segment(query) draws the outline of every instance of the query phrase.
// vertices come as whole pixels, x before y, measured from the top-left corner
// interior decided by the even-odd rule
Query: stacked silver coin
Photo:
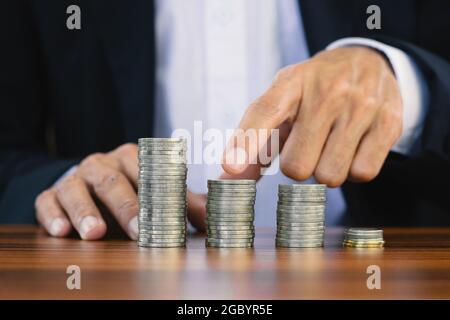
[[[255,231],[254,230],[254,208],[256,193],[256,180],[208,180],[207,213],[207,234],[206,245],[211,247],[230,248],[246,248],[253,247]]]
[[[321,184],[296,184],[294,185],[279,185],[278,194],[277,217],[277,224],[276,245],[282,247],[308,248],[309,247],[322,247],[324,242],[324,232],[325,228],[324,224],[326,203],[326,186]]]
[[[359,248],[380,248],[384,246],[384,242],[383,231],[382,229],[370,228],[347,228],[344,233],[344,238],[343,245],[344,247]]]
[[[139,215],[138,224],[139,228],[138,245],[146,247],[183,247],[186,243],[186,177],[187,173],[186,160],[186,140],[178,138],[140,138],[139,143],[138,159],[139,163],[138,190],[139,204]]]

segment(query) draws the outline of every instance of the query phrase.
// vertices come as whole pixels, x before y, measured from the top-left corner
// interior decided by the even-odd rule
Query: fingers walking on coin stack
[[[207,213],[207,234],[206,245],[210,247],[231,248],[248,248],[253,247],[255,231],[254,230],[254,208],[256,193],[256,180],[208,180]]]
[[[186,160],[186,140],[179,138],[140,138],[139,143],[139,163],[138,194],[140,207],[138,224],[139,228],[138,245],[145,247],[184,247],[186,243],[186,177],[187,173]]]
[[[324,224],[326,201],[326,186],[321,184],[295,184],[293,185],[279,185],[278,195],[277,216],[277,222],[276,245],[280,247],[293,247],[297,248],[322,247],[324,243]]]

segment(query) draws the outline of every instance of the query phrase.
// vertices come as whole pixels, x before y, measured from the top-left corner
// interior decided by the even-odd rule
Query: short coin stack
[[[321,184],[296,184],[294,185],[279,185],[278,194],[277,219],[277,224],[276,245],[280,247],[303,248],[318,247],[322,247],[324,243],[324,222],[326,202],[326,186]]]
[[[253,224],[254,220],[254,206],[256,194],[256,184],[255,180],[208,180],[207,219],[207,234],[206,245],[211,247],[230,248],[246,248],[253,247],[255,233]]]
[[[186,242],[186,177],[187,173],[186,160],[186,140],[177,138],[140,138],[139,143],[139,175],[138,179],[139,215],[138,223],[139,227],[138,245],[145,247],[184,247]]]
[[[343,245],[344,247],[361,248],[380,248],[384,246],[383,231],[382,229],[370,228],[347,228],[344,233],[344,238]]]

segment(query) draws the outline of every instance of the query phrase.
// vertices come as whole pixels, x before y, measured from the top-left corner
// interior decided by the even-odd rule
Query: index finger
[[[228,173],[232,175],[240,174],[247,169],[250,164],[256,164],[259,154],[266,144],[272,134],[272,130],[277,128],[287,119],[293,119],[296,115],[301,96],[301,88],[298,73],[298,66],[291,66],[280,71],[269,89],[260,97],[248,107],[238,127],[229,140],[223,156],[223,169]]]

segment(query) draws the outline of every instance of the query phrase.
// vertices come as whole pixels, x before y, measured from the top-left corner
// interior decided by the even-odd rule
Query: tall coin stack
[[[347,228],[344,233],[344,238],[343,245],[344,247],[359,248],[380,248],[384,246],[383,229],[367,228]]]
[[[208,180],[207,213],[207,234],[206,245],[211,247],[230,248],[246,248],[253,247],[255,233],[253,224],[254,220],[254,206],[256,194],[256,180]]]
[[[138,224],[139,228],[138,245],[145,247],[184,247],[186,243],[186,177],[187,173],[186,160],[186,140],[179,138],[140,138],[139,143],[139,175],[138,179],[139,215]]]
[[[326,186],[321,184],[296,184],[294,185],[279,185],[278,195],[277,218],[277,224],[276,245],[280,247],[304,248],[313,247],[322,247],[324,242],[324,232],[325,228],[324,224],[326,201]]]

